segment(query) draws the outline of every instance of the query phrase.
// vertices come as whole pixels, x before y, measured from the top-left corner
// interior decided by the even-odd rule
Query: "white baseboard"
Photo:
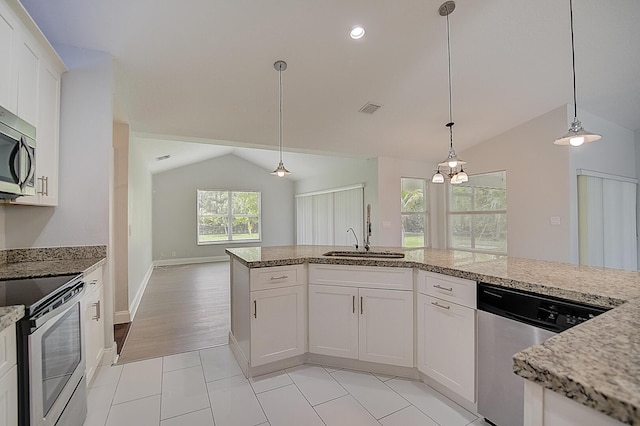
[[[168,266],[177,265],[192,264],[201,263],[220,262],[224,262],[229,261],[229,255],[224,255],[222,256],[199,257],[195,258],[184,258],[170,259],[154,260],[153,262],[154,266]]]
[[[117,355],[117,345],[115,341],[113,341],[111,347],[103,348],[103,352],[101,357],[101,361],[100,365],[109,365],[113,364],[115,359]]]
[[[129,308],[129,322],[133,321],[141,300],[150,278],[154,268],[153,262],[149,267],[135,296]]]
[[[130,312],[127,310],[123,311],[116,311],[114,314],[114,324],[125,324],[131,322]]]

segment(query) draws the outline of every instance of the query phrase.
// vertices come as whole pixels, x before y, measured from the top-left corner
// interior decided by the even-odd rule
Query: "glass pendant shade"
[[[281,160],[278,166],[271,174],[279,177],[283,177],[287,175],[291,174],[285,167],[282,161]]]
[[[574,119],[567,133],[560,138],[555,140],[553,144],[560,145],[564,145],[579,146],[583,144],[600,140],[602,136],[598,134],[592,133],[585,130],[582,126],[580,120]]]
[[[438,184],[440,183],[444,183],[445,181],[444,175],[438,170],[433,176],[432,179],[432,183]]]

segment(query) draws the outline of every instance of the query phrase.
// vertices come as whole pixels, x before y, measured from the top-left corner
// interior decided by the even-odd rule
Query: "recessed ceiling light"
[[[364,27],[360,26],[354,26],[350,31],[349,35],[352,39],[356,40],[361,38],[365,35],[365,31]]]

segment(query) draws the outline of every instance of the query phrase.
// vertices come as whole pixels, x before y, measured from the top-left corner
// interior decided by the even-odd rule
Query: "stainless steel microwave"
[[[26,195],[35,195],[35,165],[36,131],[35,127],[0,106],[0,199],[15,198]]]

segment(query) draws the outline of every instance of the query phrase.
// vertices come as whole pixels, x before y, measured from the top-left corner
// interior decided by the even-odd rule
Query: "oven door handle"
[[[54,317],[64,312],[71,307],[76,303],[83,297],[85,290],[85,285],[83,282],[82,290],[64,303],[58,307],[39,318],[30,320],[30,332],[32,333],[40,327],[49,320]]]

